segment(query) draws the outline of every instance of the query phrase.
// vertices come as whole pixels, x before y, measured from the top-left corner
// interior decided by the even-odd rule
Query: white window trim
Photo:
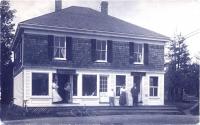
[[[52,86],[50,81],[52,79],[52,76],[51,77],[49,72],[36,72],[34,71],[34,72],[31,72],[31,85],[30,85],[31,88],[30,88],[30,94],[31,94],[30,98],[34,99],[34,98],[45,98],[46,99],[46,98],[52,98],[50,94],[51,93],[51,86]],[[48,74],[48,94],[47,95],[32,95],[32,84],[34,84],[32,83],[32,75],[33,73],[44,73],[44,74]],[[51,86],[50,86],[51,85]]]
[[[66,53],[67,55],[66,51],[67,47],[66,49],[66,41],[67,43],[66,38],[65,36],[60,36],[56,35],[58,36],[54,36],[53,47],[54,45],[53,50],[53,59],[56,60],[67,60],[66,57]],[[63,37],[65,41],[64,44],[65,42],[64,48],[65,46],[65,54],[63,58],[58,57],[54,57],[55,52],[54,54],[55,44],[55,37]]]
[[[107,60],[108,50],[107,45],[108,41],[106,40],[96,40],[96,42],[101,41],[105,41],[106,43],[106,51],[105,49],[106,53],[105,56],[105,60],[97,60],[94,62],[100,62],[101,63],[105,62],[106,64]],[[97,45],[96,43],[96,47],[97,49]],[[96,48],[95,53],[97,50]]]
[[[134,64],[144,64],[144,44],[142,43],[134,43],[137,44],[141,44],[142,46],[142,55],[141,59],[142,57],[141,62],[135,62],[135,61],[134,59]],[[134,53],[134,52],[133,51],[133,53]],[[133,56],[134,58],[134,55]]]
[[[82,90],[81,97],[82,98],[98,98],[99,96],[99,86],[98,88],[99,84],[99,78],[98,74],[82,74],[81,78],[82,76],[82,82],[81,80],[82,87],[81,85],[82,88],[81,89],[83,89],[83,76],[86,75],[96,75],[96,79],[97,77],[96,82],[96,91],[97,93],[95,97],[95,95],[93,96],[87,96],[89,95],[84,96],[83,94],[83,90]],[[77,91],[78,91],[78,90],[77,89]],[[77,95],[78,95],[78,94],[77,93]]]
[[[159,96],[159,92],[158,94],[159,90],[159,77],[157,76],[150,76],[149,79],[149,97],[152,98],[158,98]],[[158,86],[151,86],[150,83],[150,78],[152,77],[157,77],[158,79],[157,83],[158,81],[157,85],[158,83]],[[153,88],[153,92],[153,96],[150,95],[150,89]],[[156,91],[154,89],[157,88],[157,96],[154,95],[154,91]]]
[[[102,93],[107,93],[108,92],[108,76],[106,75],[99,75],[99,92]],[[107,87],[106,89],[107,91],[101,91],[103,92],[100,91],[101,87],[101,79],[100,78],[102,77],[106,77],[106,87]],[[105,88],[101,89],[104,90]]]

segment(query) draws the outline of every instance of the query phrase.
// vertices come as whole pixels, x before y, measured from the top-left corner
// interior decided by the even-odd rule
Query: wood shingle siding
[[[94,39],[72,38],[67,36],[67,60],[53,60],[49,60],[50,55],[52,55],[52,41],[51,43],[52,36],[44,36],[30,35],[26,34],[25,36],[24,49],[24,65],[31,66],[41,66],[60,67],[83,68],[98,68],[115,69],[116,67],[120,69],[130,69],[153,70],[163,70],[164,56],[164,45],[146,44],[144,44],[144,64],[133,64],[134,58],[131,58],[133,54],[134,43],[132,42],[116,41],[112,41],[108,40],[108,62],[101,63],[97,62],[95,62],[95,56],[96,40]]]
[[[95,60],[96,62],[96,40],[95,39],[91,39],[91,55],[93,63]]]
[[[53,52],[54,52],[53,48],[54,42],[53,44],[54,40],[54,36],[52,35],[48,35],[48,56],[51,62],[53,59]]]

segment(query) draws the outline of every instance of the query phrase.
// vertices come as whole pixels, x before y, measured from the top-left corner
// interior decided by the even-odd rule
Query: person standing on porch
[[[133,102],[133,106],[137,106],[138,104],[138,91],[136,85],[134,85],[131,90],[132,98]]]
[[[109,105],[111,106],[115,106],[114,102],[115,98],[114,100],[115,97],[115,94],[113,89],[112,88],[110,92],[109,90]]]
[[[53,103],[57,103],[61,101],[62,101],[62,99],[58,93],[58,88],[57,81],[58,83],[57,76],[55,76],[52,84],[52,91],[53,99]]]
[[[70,94],[71,88],[71,87],[70,83],[66,83],[66,85],[64,89],[66,94],[66,103],[69,103],[70,98],[71,94],[70,96],[71,92]]]
[[[125,106],[126,104],[126,93],[125,86],[123,86],[122,88],[121,86],[120,93],[120,97],[119,102],[120,106]]]

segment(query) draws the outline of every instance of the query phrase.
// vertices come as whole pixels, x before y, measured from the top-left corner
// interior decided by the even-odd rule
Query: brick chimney
[[[62,0],[55,0],[55,11],[59,11],[62,10]]]
[[[108,15],[108,1],[102,1],[101,4],[101,13],[105,15]]]

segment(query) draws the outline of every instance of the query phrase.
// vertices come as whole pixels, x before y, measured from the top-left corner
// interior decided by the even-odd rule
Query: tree
[[[190,65],[189,65],[187,73],[187,79],[186,83],[187,83],[185,86],[185,90],[187,94],[193,95],[197,95],[195,96],[199,97],[199,67],[200,69],[199,64],[195,63],[194,63]]]
[[[167,64],[166,81],[168,89],[169,96],[173,97],[170,99],[172,100],[181,100],[182,98],[182,93],[186,86],[187,85],[188,77],[187,78],[188,69],[190,62],[189,53],[187,49],[187,45],[183,42],[185,41],[184,37],[180,34],[178,35],[176,35],[172,41],[170,43],[169,48],[169,52],[167,56],[169,60],[169,61]],[[176,98],[173,98],[174,97]]]
[[[2,99],[2,104],[7,104],[12,98],[12,86],[13,82],[12,77],[12,69],[13,65],[11,59],[11,46],[14,36],[13,31],[14,33],[14,29],[15,23],[14,25],[13,21],[15,10],[11,10],[10,8],[10,4],[8,0],[3,0],[0,2],[1,12],[1,85]]]

